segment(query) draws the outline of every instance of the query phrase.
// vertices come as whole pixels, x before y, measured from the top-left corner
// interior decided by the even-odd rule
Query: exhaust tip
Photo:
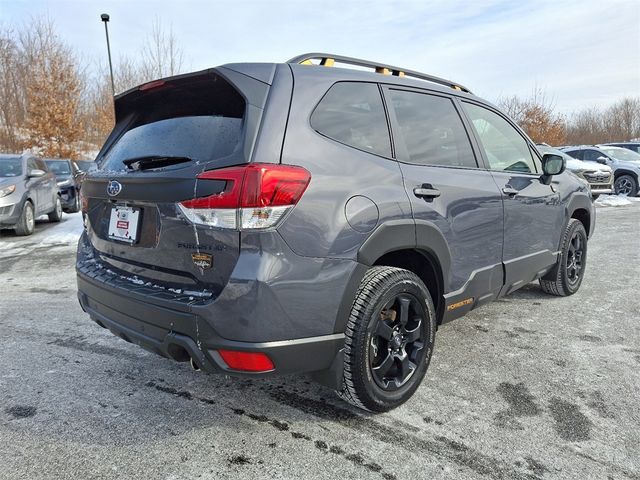
[[[198,364],[197,364],[193,358],[194,357],[190,357],[190,364],[193,370],[196,371],[200,371],[201,369]]]

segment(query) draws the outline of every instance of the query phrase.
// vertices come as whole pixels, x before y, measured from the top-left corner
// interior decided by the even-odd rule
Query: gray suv
[[[62,217],[62,207],[55,176],[42,159],[29,154],[18,155],[0,154],[0,228],[13,228],[17,235],[31,235],[34,231],[36,217],[46,214],[51,222],[59,222]]]
[[[602,145],[585,145],[581,146],[571,146],[560,149],[574,158],[588,162],[595,162],[607,165],[613,170],[614,178],[614,183],[613,185],[615,194],[626,196],[634,196],[640,193],[640,154],[628,149],[614,146]]]
[[[306,54],[282,64],[232,64],[148,83],[116,97],[116,126],[97,157],[101,169],[87,174],[82,189],[86,229],[79,242],[77,258],[78,296],[82,307],[95,322],[123,339],[170,358],[210,372],[257,377],[276,374],[308,372],[352,404],[371,411],[386,411],[406,401],[421,383],[431,358],[437,327],[537,279],[545,293],[570,296],[579,289],[586,267],[587,239],[594,231],[595,213],[586,183],[564,172],[563,157],[539,154],[534,144],[508,117],[457,83],[406,69],[328,54]]]

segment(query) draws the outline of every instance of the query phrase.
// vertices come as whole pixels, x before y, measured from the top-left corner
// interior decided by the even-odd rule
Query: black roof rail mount
[[[309,65],[315,65],[311,60],[318,60],[321,66],[331,67],[337,62],[343,64],[351,65],[374,69],[376,73],[401,77],[408,77],[415,78],[446,86],[456,90],[471,93],[469,89],[456,82],[427,74],[403,68],[356,58],[326,53],[318,53],[314,52],[299,55],[287,61],[286,63]]]

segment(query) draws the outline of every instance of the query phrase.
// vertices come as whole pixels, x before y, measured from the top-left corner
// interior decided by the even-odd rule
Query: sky
[[[461,83],[478,95],[493,102],[504,96],[529,97],[535,88],[542,89],[558,111],[567,115],[587,107],[605,108],[624,96],[640,96],[640,0],[513,1],[501,0],[456,1],[304,0],[203,1],[197,0],[0,0],[0,25],[21,25],[36,15],[47,14],[55,23],[61,36],[84,58],[95,64],[106,59],[106,48],[101,13],[110,13],[109,31],[113,57],[138,55],[156,17],[167,27],[171,26],[184,54],[186,72],[232,62],[283,62],[303,52],[327,52],[363,58],[429,73]]]

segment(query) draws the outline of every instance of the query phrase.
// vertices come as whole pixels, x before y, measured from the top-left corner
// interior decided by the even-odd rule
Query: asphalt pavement
[[[596,232],[589,244],[587,273],[579,293],[569,298],[547,297],[535,283],[443,327],[437,333],[435,351],[425,382],[409,402],[388,414],[364,414],[342,403],[331,391],[300,375],[263,380],[240,380],[194,372],[187,364],[174,363],[120,340],[90,321],[76,302],[73,235],[82,227],[78,216],[65,215],[61,225],[38,224],[36,235],[24,239],[7,232],[0,232],[0,476],[4,479],[298,479],[368,479],[485,478],[492,479],[587,478],[640,479],[640,202],[629,206],[599,208]]]

